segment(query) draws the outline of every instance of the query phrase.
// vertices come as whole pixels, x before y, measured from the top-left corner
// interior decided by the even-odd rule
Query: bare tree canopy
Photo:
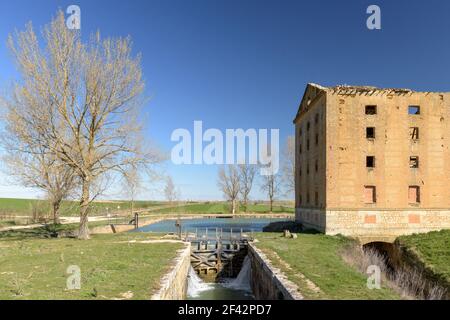
[[[295,136],[287,136],[286,144],[283,150],[282,159],[282,168],[283,184],[286,190],[286,195],[292,196],[295,190]]]
[[[82,43],[79,31],[66,28],[64,13],[60,11],[57,16],[43,31],[44,46],[40,45],[30,22],[25,31],[19,32],[9,38],[9,44],[23,80],[16,85],[13,96],[8,103],[8,112],[18,125],[28,124],[35,129],[31,132],[24,131],[21,138],[32,144],[46,144],[46,148],[60,161],[75,171],[81,183],[79,239],[89,239],[88,223],[89,205],[92,200],[92,187],[95,181],[111,171],[122,173],[132,166],[138,168],[160,160],[159,155],[143,144],[142,125],[137,119],[143,101],[142,96],[144,85],[139,57],[132,57],[131,41],[129,38],[107,39],[102,40],[99,33],[92,35],[88,43]],[[32,132],[40,132],[37,137]]]
[[[240,193],[244,206],[246,212],[247,210],[248,204],[250,192],[251,192],[255,175],[257,169],[255,165],[244,164],[240,164],[239,167],[239,175],[240,189]]]
[[[273,174],[266,175],[262,175],[261,178],[261,190],[267,194],[270,206],[270,212],[274,211],[273,210],[273,205],[274,201],[280,193],[281,189],[281,183],[279,175],[273,172],[271,173]]]
[[[234,165],[228,165],[228,166],[220,168],[218,174],[218,186],[221,191],[224,195],[227,200],[231,201],[232,207],[232,214],[236,214],[236,209],[237,201],[240,189],[239,173],[238,168]]]
[[[173,203],[175,201],[179,198],[179,194],[171,176],[168,176],[166,179],[166,184],[164,188],[164,194],[166,199],[169,203]]]

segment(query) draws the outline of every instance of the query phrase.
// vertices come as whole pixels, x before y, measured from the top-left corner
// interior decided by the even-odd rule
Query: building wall
[[[450,208],[450,190],[447,186],[450,180],[449,135],[450,96],[446,94],[437,94],[413,93],[405,95],[392,95],[383,92],[370,96],[359,95],[353,96],[346,96],[335,94],[327,94],[327,151],[327,208],[403,209],[418,208]],[[408,186],[420,186],[420,203],[412,206],[408,200]],[[363,197],[365,185],[376,187],[376,204],[366,204]],[[409,135],[409,127],[419,127],[419,140],[413,141]],[[366,139],[366,127],[375,127],[376,137],[373,141]],[[409,165],[410,156],[419,156],[419,169],[411,169]],[[365,115],[365,105],[377,105],[377,115]],[[420,105],[420,115],[408,115],[408,105]],[[366,168],[366,156],[375,156],[375,169]]]
[[[296,133],[296,206],[309,209],[316,209],[325,208],[326,198],[326,178],[325,174],[326,162],[326,95],[307,90],[305,94],[311,97],[310,105],[304,100],[303,111],[295,121]],[[309,141],[309,151],[308,148],[308,139]]]
[[[316,175],[320,186],[324,186],[320,196],[325,198],[323,206],[316,207],[297,202],[296,213],[297,220],[308,226],[330,234],[342,234],[351,236],[392,237],[405,234],[450,228],[450,154],[449,150],[450,138],[450,95],[446,93],[423,93],[408,91],[376,90],[371,92],[343,91],[327,88],[323,98],[326,103],[324,148],[325,164],[319,168],[324,171]],[[420,203],[412,204],[408,198],[409,186],[420,186]],[[369,204],[364,197],[364,186],[376,186],[376,202]],[[377,115],[365,115],[365,105],[377,105]],[[300,193],[310,185],[309,181],[297,176]],[[410,127],[419,127],[419,140],[413,141],[410,137]],[[312,153],[299,155],[299,167],[303,167],[305,160],[317,156]],[[420,105],[420,115],[408,115],[409,105]],[[366,156],[375,156],[375,168],[369,170],[366,166]],[[410,156],[419,156],[419,169],[410,168]],[[375,127],[375,139],[371,140],[366,138],[366,127]],[[308,117],[308,113],[303,117],[296,117],[296,131]]]

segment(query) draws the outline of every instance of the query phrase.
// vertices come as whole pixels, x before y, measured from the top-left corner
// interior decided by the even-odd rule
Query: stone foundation
[[[360,210],[324,210],[296,208],[296,221],[303,224],[306,227],[315,229],[330,235],[334,235],[341,234],[347,236],[358,238],[364,242],[379,241],[393,242],[398,236],[419,233],[424,233],[446,229],[450,229],[450,210]]]

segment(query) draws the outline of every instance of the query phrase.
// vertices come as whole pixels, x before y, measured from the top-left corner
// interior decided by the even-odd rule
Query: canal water
[[[182,232],[193,232],[197,231],[200,236],[208,229],[208,232],[213,232],[217,229],[228,235],[230,232],[237,233],[241,231],[245,233],[256,232],[261,232],[265,226],[273,222],[282,221],[286,221],[286,218],[210,218],[201,218],[197,219],[181,219],[181,224]],[[146,226],[140,228],[135,231],[140,232],[159,232],[174,233],[178,231],[175,225],[176,220],[164,220],[159,222]]]
[[[196,272],[191,268],[188,278],[188,286],[187,299],[192,300],[253,300],[254,297],[251,291],[250,280],[251,282],[251,266],[250,261],[247,256],[244,261],[242,268],[236,278],[220,279],[220,282],[212,283],[206,282],[198,276]],[[180,219],[182,232],[195,233],[199,236],[204,236],[207,238],[216,236],[220,232],[221,237],[225,238],[233,234],[241,233],[261,232],[265,226],[273,222],[282,221],[286,221],[286,218],[202,218],[198,219]],[[150,232],[177,233],[177,228],[175,225],[176,220],[165,220],[137,229],[136,232]],[[205,235],[206,231],[210,234]]]

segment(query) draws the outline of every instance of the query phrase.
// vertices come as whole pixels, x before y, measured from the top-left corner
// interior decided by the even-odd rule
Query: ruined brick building
[[[382,89],[371,87],[349,86],[324,87],[314,84],[308,84],[295,119],[296,141],[296,220],[307,226],[329,234],[340,234],[357,237],[366,241],[391,241],[399,235],[431,231],[450,227],[450,93],[417,92],[407,89]]]

